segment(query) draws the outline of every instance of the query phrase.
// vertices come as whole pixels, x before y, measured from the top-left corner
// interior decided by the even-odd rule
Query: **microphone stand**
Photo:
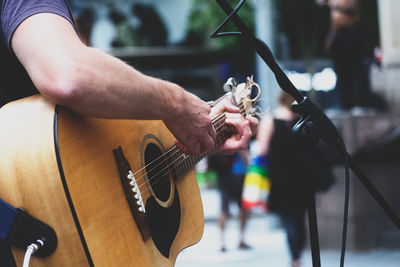
[[[304,132],[310,132],[311,127],[316,129],[319,137],[327,144],[331,145],[343,158],[346,166],[346,203],[348,204],[348,196],[349,180],[348,166],[353,171],[364,186],[399,230],[400,230],[400,218],[380,193],[370,181],[365,174],[352,159],[347,152],[341,136],[339,132],[332,122],[314,103],[307,98],[302,96],[295,86],[291,82],[275,60],[273,55],[266,43],[255,37],[237,14],[237,12],[245,2],[247,0],[241,0],[234,10],[225,0],[215,0],[228,16],[211,36],[211,38],[226,36],[239,36],[244,38],[269,67],[274,74],[277,82],[283,91],[289,94],[296,100],[297,104],[293,106],[293,110],[297,113],[301,115],[302,119],[297,123],[298,129],[305,128]],[[315,205],[315,196],[313,190],[309,190],[308,205],[308,215],[313,266],[317,267],[321,266],[320,259],[318,235],[317,223]],[[347,221],[348,205],[345,206],[345,213],[343,231],[341,266],[344,264],[344,256]],[[229,21],[233,22],[240,32],[219,32]]]

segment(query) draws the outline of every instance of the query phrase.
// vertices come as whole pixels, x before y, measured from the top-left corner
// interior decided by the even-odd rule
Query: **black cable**
[[[344,211],[343,220],[342,239],[341,250],[340,267],[344,266],[345,253],[346,249],[347,232],[348,220],[349,199],[350,191],[350,177],[349,168],[348,155],[346,149],[345,144],[341,136],[339,134],[340,140],[340,142],[342,146],[343,155],[345,171],[345,192]]]

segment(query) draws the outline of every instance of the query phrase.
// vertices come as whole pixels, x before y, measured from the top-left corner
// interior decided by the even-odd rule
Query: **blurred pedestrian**
[[[249,249],[250,247],[244,240],[245,229],[249,215],[249,211],[244,209],[243,209],[241,201],[244,177],[245,177],[248,158],[248,150],[241,150],[231,155],[221,155],[210,157],[210,168],[214,169],[217,173],[218,179],[218,186],[221,198],[221,211],[218,220],[221,233],[221,251],[226,252],[225,232],[226,224],[230,216],[231,216],[229,206],[231,201],[235,202],[239,208],[239,219],[240,223],[239,234],[239,240],[238,249]]]
[[[361,28],[359,17],[358,2],[355,0],[336,0],[332,1],[323,1],[323,4],[328,5],[331,10],[331,31],[327,43],[327,48],[331,56],[333,65],[337,78],[336,89],[339,95],[342,107],[345,109],[350,109],[354,107],[366,107],[372,105],[370,78],[370,67],[373,60],[373,45],[366,37]]]
[[[271,182],[271,185],[268,202],[269,211],[277,214],[286,233],[293,267],[299,267],[300,263],[301,253],[304,248],[305,242],[305,213],[307,205],[306,183],[307,173],[307,165],[305,161],[304,148],[296,142],[291,135],[292,128],[299,118],[291,109],[291,105],[294,99],[286,93],[282,92],[279,98],[279,106],[274,112],[273,116],[265,116],[260,123],[257,135],[257,140],[259,147],[259,152],[261,156],[268,156],[269,177]]]

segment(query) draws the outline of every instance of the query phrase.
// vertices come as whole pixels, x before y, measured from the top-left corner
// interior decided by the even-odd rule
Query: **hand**
[[[216,132],[212,125],[210,114],[211,109],[209,105],[194,95],[189,93],[185,93],[185,96],[182,102],[183,110],[179,116],[168,120],[164,120],[164,123],[177,139],[175,143],[176,146],[185,153],[193,155],[199,155],[213,149],[215,145]]]
[[[228,154],[232,153],[237,150],[246,149],[248,145],[250,139],[257,131],[258,124],[258,120],[250,115],[245,118],[239,113],[239,108],[233,105],[230,98],[225,98],[214,107],[211,112],[211,116],[215,117],[217,115],[225,111],[226,111],[226,118],[225,123],[234,126],[236,129],[236,133],[226,140],[221,146],[217,148],[217,153],[224,153]]]

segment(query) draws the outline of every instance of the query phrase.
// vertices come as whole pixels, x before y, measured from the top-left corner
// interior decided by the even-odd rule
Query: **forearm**
[[[98,50],[85,46],[79,39],[72,27],[65,19],[53,14],[38,14],[29,18],[18,27],[12,40],[12,48],[19,59],[24,66],[36,87],[41,93],[56,103],[67,106],[84,115],[109,118],[158,119],[170,119],[180,115],[183,109],[182,105],[193,97],[177,85],[144,75],[117,59]]]
[[[137,71],[123,62],[115,58],[95,49],[85,47],[76,55],[77,67],[71,76],[74,81],[71,95],[65,98],[57,99],[64,104],[84,115],[109,118],[157,119],[170,119],[179,115],[183,109],[183,103],[187,97],[187,93],[182,88],[175,84],[155,78],[147,76]]]

